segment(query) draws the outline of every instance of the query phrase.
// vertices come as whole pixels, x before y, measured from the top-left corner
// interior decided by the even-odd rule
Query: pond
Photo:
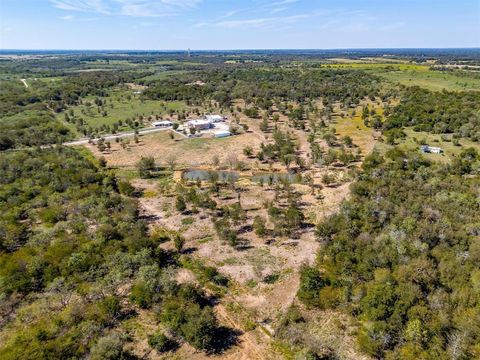
[[[230,171],[218,171],[206,170],[192,169],[184,172],[182,176],[184,180],[195,181],[210,181],[216,178],[217,181],[226,182],[232,181],[237,181],[240,175],[236,172]]]

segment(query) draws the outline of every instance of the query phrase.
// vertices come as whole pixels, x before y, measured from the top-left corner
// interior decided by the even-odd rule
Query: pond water
[[[237,181],[241,175],[237,172],[233,171],[216,171],[212,170],[190,169],[183,172],[182,178],[189,181],[210,181],[215,178],[217,181],[224,182]],[[300,174],[265,172],[261,172],[253,175],[254,176],[247,177],[253,182],[268,184],[273,184],[286,181],[290,183],[300,183],[302,179]]]
[[[192,169],[184,172],[183,175],[183,179],[191,181],[195,181],[199,180],[204,181],[209,181],[216,177],[218,181],[225,182],[238,180],[239,176],[238,172],[228,171],[216,171],[206,170]]]

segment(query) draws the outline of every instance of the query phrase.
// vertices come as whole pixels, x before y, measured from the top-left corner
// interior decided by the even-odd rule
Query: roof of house
[[[157,121],[152,123],[153,126],[162,125],[170,125],[174,124],[170,121],[166,120],[161,120],[163,121]]]
[[[210,121],[222,121],[224,119],[223,116],[219,115],[205,115],[205,118]]]
[[[193,119],[195,120],[191,120],[187,121],[187,125],[188,124],[192,126],[199,125],[211,124],[211,122],[210,120],[198,119]]]

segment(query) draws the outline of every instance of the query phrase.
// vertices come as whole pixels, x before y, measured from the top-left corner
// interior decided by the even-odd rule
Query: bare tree
[[[219,163],[220,163],[220,159],[219,159],[218,155],[214,155],[212,158],[212,164],[214,167],[218,167]]]
[[[226,160],[228,165],[229,165],[230,169],[232,170],[237,166],[238,162],[238,156],[234,153],[229,153],[227,156]]]
[[[172,171],[174,170],[176,163],[177,158],[175,154],[171,153],[166,158],[166,162]]]

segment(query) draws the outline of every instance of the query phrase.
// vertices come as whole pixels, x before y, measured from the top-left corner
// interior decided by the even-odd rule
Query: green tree
[[[140,177],[143,178],[151,178],[152,176],[152,171],[155,170],[155,162],[154,158],[150,156],[151,157],[141,157],[141,159],[137,162],[136,167]]]

